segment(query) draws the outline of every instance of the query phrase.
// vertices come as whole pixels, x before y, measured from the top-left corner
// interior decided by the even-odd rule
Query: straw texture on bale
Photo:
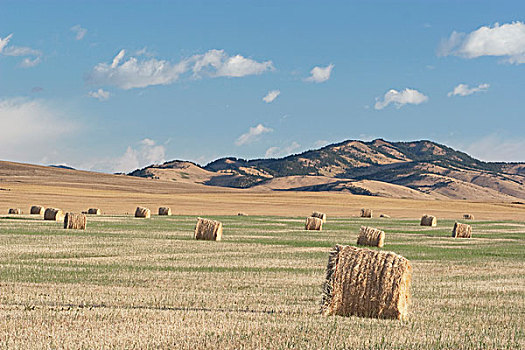
[[[61,221],[63,221],[64,217],[63,211],[59,209],[53,208],[46,208],[45,212],[44,213],[44,220]]]
[[[87,218],[85,214],[76,214],[71,212],[67,212],[65,216],[64,221],[64,229],[74,229],[85,230],[86,228],[87,222]]]
[[[135,213],[135,217],[140,218],[149,218],[151,217],[151,213],[150,209],[142,207],[137,207]]]
[[[167,207],[159,207],[158,214],[158,215],[162,215],[171,216],[172,212],[171,214],[171,208]]]
[[[384,231],[370,227],[365,226],[361,226],[360,231],[357,242],[357,245],[373,246],[378,247],[383,247],[384,245],[385,234]]]
[[[428,215],[424,215],[421,219],[420,225],[423,226],[437,226],[437,220],[435,216]]]
[[[373,216],[372,210],[371,209],[367,209],[363,208],[362,210],[361,208],[361,217],[368,218],[372,218]]]
[[[10,214],[14,214],[18,215],[21,214],[21,210],[17,208],[10,208],[8,212]]]
[[[323,222],[322,219],[315,217],[307,217],[306,219],[305,226],[305,230],[316,230],[321,231],[322,229]]]
[[[320,219],[324,222],[322,223],[326,223],[326,215],[325,213],[317,212],[313,212],[311,216],[311,217],[315,217]]]
[[[97,208],[89,208],[87,212],[87,214],[94,215],[101,215],[101,210]]]
[[[410,262],[405,258],[392,252],[376,251],[365,248],[360,248],[349,246],[336,245],[330,254],[326,274],[326,279],[323,287],[324,291],[321,306],[321,314],[326,316],[331,315],[348,316],[352,315],[364,317],[399,319],[406,319],[410,297],[411,269]]]
[[[33,205],[35,206],[31,206],[30,210],[30,214],[35,215],[43,215],[45,210],[44,207],[37,205]]]
[[[459,238],[471,238],[472,234],[472,227],[469,225],[456,222],[454,225],[452,233],[452,237]]]
[[[194,234],[194,238],[198,240],[209,240],[220,241],[222,237],[222,223],[218,221],[202,218],[198,218]]]
[[[383,218],[390,218],[390,216],[386,214],[380,214],[380,216],[378,217]]]
[[[474,216],[471,214],[464,214],[463,217],[464,219],[469,220],[474,220]]]

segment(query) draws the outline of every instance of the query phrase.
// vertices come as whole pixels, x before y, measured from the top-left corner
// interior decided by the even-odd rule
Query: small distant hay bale
[[[64,214],[62,210],[54,208],[46,208],[45,212],[44,213],[44,220],[61,221],[65,220],[64,219]]]
[[[32,205],[30,209],[30,214],[33,215],[44,215],[44,212],[45,210],[43,206],[36,205]]]
[[[135,213],[135,217],[138,218],[149,218],[151,217],[151,213],[150,209],[142,207],[137,207]]]
[[[390,218],[390,216],[386,214],[380,214],[379,217],[382,218]]]
[[[202,218],[197,218],[197,222],[194,233],[194,238],[198,240],[207,240],[220,241],[222,237],[222,223],[218,221]]]
[[[10,208],[8,212],[8,214],[19,215],[21,214],[21,209],[17,208]]]
[[[319,218],[315,217],[307,217],[306,219],[305,226],[305,230],[315,230],[320,231],[322,230],[323,220]]]
[[[371,218],[373,217],[373,213],[371,209],[367,209],[363,208],[361,210],[361,217],[367,218]]]
[[[87,222],[87,218],[85,214],[76,214],[71,212],[67,212],[65,216],[64,221],[64,229],[70,229],[85,230],[86,228]]]
[[[246,216],[248,215],[242,212],[240,212],[236,215],[241,216]]]
[[[313,212],[311,216],[311,217],[315,217],[321,219],[323,223],[326,223],[326,215],[325,213],[317,212]]]
[[[464,214],[463,217],[465,220],[474,220],[474,216],[471,214]]]
[[[158,215],[160,215],[171,216],[172,212],[171,214],[171,208],[167,207],[159,207],[158,211]]]
[[[97,208],[89,208],[87,212],[87,214],[94,215],[101,215],[101,210]]]
[[[361,226],[360,231],[357,242],[357,245],[361,245],[379,247],[384,247],[385,232],[375,228],[365,226]]]
[[[326,316],[330,315],[367,317],[397,319],[406,319],[410,300],[411,266],[409,261],[405,258],[392,252],[378,251],[350,246],[336,245],[330,254],[328,262],[323,290],[324,291],[321,306],[321,314]]]
[[[452,233],[452,237],[457,238],[471,238],[472,234],[472,228],[470,225],[461,223],[455,222]]]
[[[437,226],[437,218],[434,216],[429,215],[425,215],[421,218],[420,225],[421,226]]]

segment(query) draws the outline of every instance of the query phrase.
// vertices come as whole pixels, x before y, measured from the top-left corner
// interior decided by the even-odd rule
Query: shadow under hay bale
[[[19,215],[22,213],[21,210],[22,209],[15,208],[11,208],[8,210],[8,214]]]
[[[323,220],[319,218],[315,217],[307,217],[306,219],[305,226],[305,230],[313,230],[322,231]]]
[[[218,221],[202,218],[197,218],[197,222],[194,233],[194,238],[198,240],[207,240],[220,241],[222,238],[222,223]]]
[[[159,207],[158,211],[158,215],[161,216],[170,216],[172,215],[171,208],[167,207]]]
[[[373,213],[371,209],[367,209],[363,208],[362,210],[361,208],[361,214],[360,216],[364,218],[371,218],[373,217]]]
[[[65,216],[64,221],[64,229],[70,229],[85,230],[86,228],[87,222],[87,218],[85,214],[76,214],[71,212],[67,212]]]
[[[138,218],[149,218],[151,217],[151,213],[150,209],[142,207],[137,207],[135,213],[135,217]]]
[[[62,210],[54,208],[47,208],[44,213],[44,220],[59,221],[63,221],[64,219],[64,214]]]
[[[313,212],[311,216],[312,217],[318,218],[322,220],[323,223],[326,223],[326,215],[325,213],[317,212]]]
[[[324,292],[321,305],[321,314],[326,316],[330,315],[372,317],[377,318],[406,319],[410,297],[411,269],[410,262],[405,258],[392,252],[376,251],[365,248],[360,248],[349,246],[336,245],[330,254],[326,272],[326,278],[323,288]]]
[[[45,210],[43,206],[35,205],[30,207],[30,214],[33,215],[44,215],[44,212]]]
[[[357,242],[357,245],[361,245],[379,247],[384,247],[385,232],[375,228],[365,226],[361,226],[360,231]]]
[[[89,208],[87,212],[87,214],[94,215],[101,215],[101,210],[97,208]]]
[[[420,225],[421,226],[433,226],[431,227],[437,226],[437,218],[434,216],[429,215],[425,215],[421,218]]]
[[[464,214],[463,217],[465,220],[474,220],[474,216],[471,214]]]
[[[470,225],[461,223],[455,222],[452,233],[452,237],[457,238],[471,238],[472,234],[472,228]]]

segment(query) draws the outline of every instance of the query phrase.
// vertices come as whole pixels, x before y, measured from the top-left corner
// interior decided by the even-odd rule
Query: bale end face
[[[16,215],[20,215],[22,213],[20,209],[16,208],[11,208],[8,210],[8,214]]]
[[[357,242],[357,245],[361,245],[379,247],[383,247],[384,245],[385,234],[384,231],[370,227],[365,226],[361,226],[360,231]]]
[[[87,225],[87,218],[85,214],[76,214],[71,212],[67,212],[65,216],[64,221],[64,229],[70,229],[85,230]]]
[[[305,230],[313,230],[322,231],[322,227],[323,223],[322,219],[315,217],[307,217],[306,219],[305,226]]]
[[[421,226],[429,226],[433,227],[437,226],[437,218],[434,216],[429,215],[425,215],[421,218],[420,225]]]
[[[361,214],[360,216],[364,218],[371,218],[373,217],[373,213],[371,209],[367,209],[363,208],[362,210],[361,208]]]
[[[31,206],[30,210],[30,214],[33,215],[44,215],[44,211],[45,211],[44,207],[36,205],[35,206]]]
[[[326,316],[330,315],[351,316],[398,319],[403,319],[407,317],[410,298],[411,268],[410,262],[405,258],[392,252],[376,251],[364,248],[336,245],[330,254],[326,272],[326,278],[323,288],[323,295],[320,313]]]
[[[194,233],[194,238],[198,240],[207,240],[220,241],[222,238],[222,223],[218,221],[202,218],[198,218]]]
[[[171,216],[171,209],[168,207],[159,207],[158,211],[158,215],[161,216]]]
[[[59,222],[64,220],[64,215],[62,210],[54,208],[47,208],[44,213],[44,220],[48,220],[55,221]]]
[[[142,207],[137,207],[135,213],[135,217],[138,218],[149,218],[151,217],[151,213],[150,209]]]
[[[322,223],[326,223],[326,215],[325,213],[317,212],[313,212],[311,216],[311,217],[315,217],[320,219],[324,222]]]
[[[454,225],[452,233],[452,237],[457,238],[471,238],[472,236],[472,227],[469,225],[456,222]]]
[[[87,214],[94,215],[101,215],[101,210],[97,208],[89,208],[87,212]]]

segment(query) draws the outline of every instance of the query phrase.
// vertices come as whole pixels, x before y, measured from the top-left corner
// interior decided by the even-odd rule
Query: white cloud
[[[3,38],[0,37],[0,53],[2,53],[3,49],[6,47],[10,40],[13,34],[9,34],[7,37]]]
[[[263,101],[267,103],[271,103],[272,102],[280,95],[280,91],[278,90],[270,90],[264,98],[263,96]]]
[[[494,26],[483,26],[476,30],[467,34],[454,31],[449,38],[442,41],[437,53],[442,56],[453,55],[470,59],[485,56],[491,56],[504,57],[506,62],[517,64],[525,63],[525,24],[520,21],[501,25],[495,22]]]
[[[195,79],[205,76],[214,77],[241,77],[249,75],[256,75],[274,69],[272,61],[258,62],[240,55],[229,56],[222,50],[210,50],[204,54],[195,55],[175,63],[153,58],[139,60],[135,56],[125,60],[125,50],[121,50],[115,57],[111,64],[103,63],[97,64],[87,78],[88,83],[103,85],[113,85],[125,89],[145,87],[155,85],[166,85],[177,81],[182,75],[191,71]]]
[[[108,100],[111,94],[109,92],[102,89],[99,89],[95,91],[90,91],[88,94],[89,96],[97,99],[100,101],[104,101]]]
[[[164,146],[160,145],[156,145],[156,141],[146,138],[139,142],[140,146],[137,148],[133,148],[132,146],[128,146],[125,153],[123,155],[112,162],[114,165],[112,169],[113,172],[123,172],[127,173],[140,168],[154,164],[159,164],[165,162],[165,156],[166,150]]]
[[[279,147],[275,146],[268,148],[265,154],[266,159],[267,158],[274,158],[286,156],[291,154],[300,149],[301,145],[294,141],[291,144],[285,147]]]
[[[453,96],[467,96],[478,92],[482,92],[487,91],[487,90],[490,86],[491,85],[485,83],[481,84],[476,87],[474,87],[470,88],[467,84],[463,84],[461,83],[456,86],[453,90],[446,95],[450,97]]]
[[[327,81],[330,77],[333,67],[334,69],[334,64],[329,64],[328,66],[324,67],[317,66],[313,68],[310,72],[311,76],[305,79],[304,80],[308,82],[312,82],[319,83]]]
[[[4,55],[9,56],[41,56],[41,51],[27,47],[9,46],[8,45],[3,52]]]
[[[33,59],[29,58],[25,58],[19,63],[20,67],[27,68],[33,67],[37,65],[41,62],[41,58],[39,57],[37,57]]]
[[[384,97],[382,102],[379,98],[376,98],[376,102],[374,106],[375,110],[380,110],[388,106],[389,104],[394,103],[398,109],[402,107],[407,104],[412,104],[417,105],[426,102],[429,98],[417,90],[413,89],[406,88],[405,90],[399,91],[392,89],[385,93]]]
[[[70,30],[76,34],[75,37],[76,40],[82,40],[87,32],[87,29],[84,28],[79,25],[76,25],[70,28]]]
[[[7,46],[13,34],[9,34],[5,39],[0,38],[0,51],[3,55],[16,57],[27,56],[31,57],[26,57],[20,62],[19,66],[25,68],[33,67],[39,64],[41,61],[42,52],[38,50],[27,47]]]
[[[250,127],[248,132],[239,136],[235,143],[238,146],[251,143],[258,139],[259,136],[265,133],[268,133],[273,131],[273,129],[266,127],[261,124],[258,124],[258,125],[254,127]]]
[[[493,134],[484,137],[464,147],[458,147],[464,149],[469,154],[481,160],[499,162],[503,161],[510,162],[525,162],[525,139],[518,139],[506,138],[500,135]]]

